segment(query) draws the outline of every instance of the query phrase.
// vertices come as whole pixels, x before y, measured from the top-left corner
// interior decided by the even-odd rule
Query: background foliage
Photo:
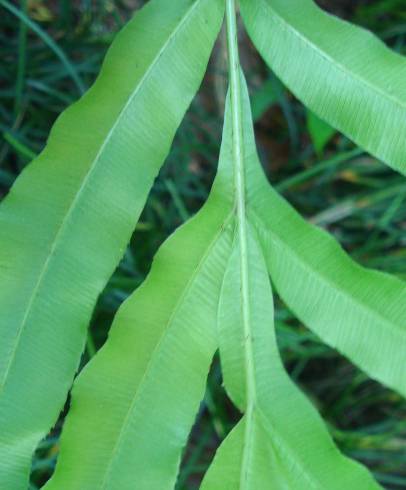
[[[242,59],[250,86],[259,150],[268,176],[302,214],[332,232],[355,259],[364,264],[406,278],[405,242],[406,182],[403,178],[357,148],[305,110],[267,69],[242,32],[241,37]],[[94,0],[60,1],[23,0],[17,3],[23,22],[0,6],[0,199],[5,195],[18,173],[43,147],[50,128],[57,115],[93,82],[111,39],[135,9],[145,2],[134,0]],[[338,444],[346,454],[365,462],[385,488],[406,488],[406,403],[400,396],[370,380],[343,358],[320,342],[293,318],[281,301],[276,301],[278,340],[290,373],[317,405]],[[202,88],[179,131],[167,162],[155,184],[139,224],[124,258],[99,300],[93,319],[83,363],[102,345],[115,312],[121,303],[145,277],[156,249],[175,228],[198,210],[207,197],[217,163],[221,132],[227,68],[224,49],[224,40],[220,38]],[[178,489],[196,489],[218,445],[239,417],[219,385],[220,372],[217,360],[212,366],[207,393],[186,451]],[[397,51],[406,54],[406,13],[403,0],[320,0],[320,5],[332,12],[372,30]],[[56,427],[40,446],[33,462],[32,488],[36,488],[46,481],[53,471],[63,419],[63,414]],[[35,32],[28,20],[35,22]]]

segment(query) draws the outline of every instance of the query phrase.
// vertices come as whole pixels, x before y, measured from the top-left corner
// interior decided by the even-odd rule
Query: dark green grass
[[[307,112],[263,65],[246,39],[242,38],[242,57],[245,61],[256,117],[257,142],[265,170],[270,179],[298,210],[310,220],[328,229],[360,263],[406,277],[406,180],[354,146],[350,141],[335,132],[322,151],[316,153],[306,124]],[[113,35],[142,1],[130,0],[115,1],[60,1],[15,2],[17,16],[0,6],[0,199],[5,195],[18,174],[43,147],[51,126],[58,114],[92,83]],[[383,486],[395,489],[406,488],[406,404],[398,395],[372,381],[338,354],[324,345],[297,321],[277,298],[277,319],[278,339],[285,362],[292,376],[307,393],[323,415],[335,440],[344,452],[369,466]],[[179,131],[170,155],[154,186],[146,207],[123,260],[100,298],[94,314],[83,365],[104,342],[114,314],[121,303],[141,282],[147,273],[154,253],[165,238],[178,226],[197,211],[206,198],[215,172],[221,135],[226,67],[223,63],[219,45],[202,88]],[[178,490],[191,490],[197,488],[216,448],[240,416],[222,390],[219,362],[217,358],[213,364],[206,393],[184,457]],[[405,53],[406,17],[403,0],[322,2],[328,8],[373,30],[395,49]],[[33,461],[32,488],[38,488],[52,473],[58,452],[58,441],[63,422],[63,413],[55,428],[40,445]]]

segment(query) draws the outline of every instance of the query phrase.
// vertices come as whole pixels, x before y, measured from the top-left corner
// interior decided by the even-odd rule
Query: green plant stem
[[[319,174],[323,171],[329,168],[334,167],[342,163],[350,160],[354,158],[363,154],[365,151],[359,148],[355,148],[355,149],[341,153],[327,160],[323,160],[310,168],[296,174],[284,180],[275,186],[278,191],[282,192],[286,190],[291,187],[298,185]]]
[[[9,132],[5,132],[3,135],[4,140],[19,154],[30,161],[34,159],[37,155],[34,151],[29,148],[20,141]]]
[[[22,104],[24,85],[25,75],[26,69],[26,65],[27,35],[27,24],[22,20],[20,20],[18,43],[19,47],[18,52],[18,62],[16,84],[16,92],[14,108],[14,115],[16,120],[22,108]],[[27,0],[21,0],[21,6],[23,14],[26,15],[27,11]]]
[[[245,356],[246,384],[246,417],[245,438],[246,442],[241,469],[241,489],[245,488],[249,459],[251,452],[250,447],[253,431],[253,415],[256,399],[255,376],[252,345],[252,335],[250,322],[249,293],[248,240],[245,199],[245,181],[242,122],[240,66],[238,48],[238,38],[236,18],[235,0],[227,0],[226,7],[227,33],[227,39],[229,63],[230,91],[232,114],[233,150],[234,171],[236,198],[236,208],[240,257],[241,278],[242,312]]]
[[[74,66],[62,50],[53,40],[39,25],[34,22],[23,12],[19,10],[13,5],[6,0],[0,0],[0,4],[6,9],[18,18],[42,39],[50,48],[60,60],[76,85],[79,92],[82,95],[85,91],[85,85],[81,79],[75,67]]]

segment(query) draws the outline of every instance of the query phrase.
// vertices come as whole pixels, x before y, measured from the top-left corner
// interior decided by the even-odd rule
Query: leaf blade
[[[322,119],[345,134],[361,146],[401,173],[406,173],[405,157],[406,151],[406,91],[403,81],[406,75],[406,59],[392,51],[374,36],[365,30],[338,19],[324,12],[311,0],[260,0],[256,2],[241,0],[241,13],[250,36],[266,62],[284,82],[292,92]]]
[[[273,299],[267,266],[254,226],[250,222],[252,207],[258,204],[261,195],[267,193],[263,186],[267,186],[256,153],[248,91],[243,74],[239,68],[234,0],[228,0],[226,6],[230,75],[229,102],[231,109],[227,116],[231,117],[233,130],[228,136],[233,150],[236,226],[233,245],[223,279],[217,317],[219,349],[225,387],[230,397],[243,413],[243,417],[219,449],[202,485],[202,490],[215,490],[221,488],[236,490],[279,488],[294,489],[310,488],[321,489],[329,488],[338,490],[347,486],[372,490],[380,488],[364,467],[344,457],[335,446],[317,412],[289,379],[280,358],[275,336]],[[277,209],[270,210],[279,219]]]
[[[245,149],[250,184],[247,193],[249,219],[256,229],[264,251],[270,275],[277,291],[298,318],[324,341],[347,357],[370,376],[406,396],[406,365],[404,361],[404,353],[406,349],[406,285],[404,281],[384,273],[364,268],[350,258],[332,236],[321,229],[306,222],[268,183],[259,163],[252,132]]]
[[[1,383],[0,406],[0,482],[3,487],[25,488],[32,450],[54,422],[64,402],[84,345],[86,327],[97,297],[122,255],[156,174],[168,151],[176,130],[201,80],[223,16],[221,0],[183,0],[175,4],[154,0],[138,13],[117,38],[106,59],[100,78],[91,91],[59,118],[52,131],[47,147],[38,159],[25,170],[0,207],[1,234],[0,269],[2,273],[0,332],[4,340],[0,345],[0,375]],[[157,13],[166,13],[163,22]],[[153,106],[160,109],[157,119]],[[145,115],[143,120],[138,119],[139,112]],[[47,371],[52,379],[42,376]]]
[[[234,224],[232,191],[230,175],[231,149],[226,138],[221,150],[219,170],[208,201],[200,212],[172,235],[159,250],[147,280],[119,310],[107,342],[79,377],[74,386],[72,407],[62,437],[62,447],[55,474],[46,486],[47,490],[61,489],[72,490],[88,485],[93,489],[119,488],[124,490],[132,488],[136,479],[138,488],[148,490],[152,488],[173,488],[180,456],[200,401],[203,396],[208,369],[217,346],[215,329],[218,298],[225,266],[229,253]],[[97,447],[89,447],[88,442],[96,429],[99,435]],[[225,125],[224,133],[231,132],[231,125]],[[100,412],[99,406],[107,406],[110,410]]]
[[[288,377],[280,358],[274,330],[272,293],[265,260],[252,228],[249,243],[251,335],[247,339],[242,328],[241,298],[241,274],[238,266],[239,244],[235,243],[225,275],[219,307],[219,318],[218,322],[220,353],[225,385],[233,400],[243,399],[243,418],[220,447],[202,485],[202,490],[214,490],[224,483],[227,490],[239,490],[276,488],[287,489],[328,489],[337,490],[349,486],[362,489],[376,489],[380,488],[364,467],[342,455],[335,446],[322,420],[312,405]],[[255,399],[251,401],[245,384],[241,382],[241,373],[246,372],[244,358],[247,352],[243,345],[251,341],[255,378]],[[250,402],[254,407],[249,410]]]
[[[406,396],[406,369],[404,361],[406,342],[405,308],[406,286],[403,281],[382,272],[365,269],[350,259],[336,241],[324,231],[304,221],[282,197],[269,187],[252,219],[261,223],[258,229],[272,279],[278,292],[299,319],[331,346],[337,349],[372,377]],[[264,210],[273,208],[278,214],[277,218]]]
[[[162,317],[161,287],[168,277],[157,265],[140,292],[128,301],[116,318],[108,343],[94,358],[89,366],[79,377],[74,386],[72,411],[67,419],[62,440],[62,448],[55,474],[45,489],[74,489],[86,485],[95,489],[121,488],[132,489],[136,480],[139,489],[160,488],[173,489],[182,450],[204,393],[207,374],[216,348],[213,313],[216,309],[216,284],[221,284],[222,260],[226,258],[228,234],[224,233],[219,237],[207,258],[200,258],[202,264],[188,289],[179,296],[167,322],[156,322],[151,313],[151,300]],[[163,253],[179,258],[179,254],[174,254],[173,247],[191,245],[190,238],[185,241],[185,233],[182,229],[180,234],[172,237],[170,252],[168,247]],[[98,434],[97,444],[88,446],[95,429]],[[169,270],[173,275],[175,266],[180,267],[177,259]],[[176,279],[171,279],[170,286],[175,289]],[[193,300],[193,294],[200,298],[200,302]],[[193,232],[192,241],[199,235]],[[133,355],[136,344],[137,356]]]

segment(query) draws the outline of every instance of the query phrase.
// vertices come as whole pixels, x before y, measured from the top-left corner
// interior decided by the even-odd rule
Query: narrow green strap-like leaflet
[[[181,454],[203,395],[209,366],[217,346],[216,337],[216,317],[222,280],[230,251],[234,224],[232,176],[231,125],[226,123],[218,174],[208,201],[199,213],[164,243],[154,260],[151,272],[146,281],[120,308],[106,344],[79,376],[74,386],[72,407],[63,433],[61,453],[55,474],[46,489],[74,490],[78,488],[131,490],[136,480],[138,490],[172,489],[175,482]],[[96,430],[98,437],[97,443],[90,443]]]
[[[162,247],[156,258],[151,274],[144,284],[124,305],[118,313],[107,344],[80,376],[73,389],[73,404],[64,429],[61,452],[55,474],[45,488],[71,490],[79,488],[133,490],[135,481],[137,489],[174,489],[181,456],[205,390],[206,379],[216,347],[216,315],[219,292],[231,241],[230,229],[221,230],[220,215],[201,215],[179,231]],[[92,440],[97,432],[97,441]]]
[[[358,144],[400,172],[406,174],[406,59],[388,48],[370,32],[343,21],[322,11],[312,0],[240,0],[241,11],[247,30],[255,45],[267,63],[297,97],[301,100],[320,117],[352,139]]]
[[[336,241],[324,231],[305,222],[270,186],[262,192],[257,194],[257,201],[253,209],[253,222],[257,221],[261,242],[265,252],[269,270],[276,289],[295,314],[326,343],[337,349],[372,377],[406,396],[406,365],[405,361],[406,337],[406,285],[403,281],[384,273],[363,268],[348,257]]]
[[[50,429],[63,405],[83,349],[87,326],[97,298],[123,254],[154,179],[168,152],[176,130],[200,84],[224,14],[224,3],[220,0],[151,0],[117,37],[107,56],[100,76],[90,91],[57,120],[44,151],[21,175],[0,208],[0,270],[1,274],[0,297],[0,488],[17,490],[26,488],[32,453],[38,442]]]
[[[249,107],[242,115],[248,136],[244,148],[247,178],[247,211],[253,224],[256,228],[265,253],[269,272],[279,294],[298,317],[327,343],[338,350],[371,376],[406,396],[406,366],[405,360],[406,338],[406,283],[385,273],[366,269],[355,263],[329,234],[305,221],[268,183],[261,169],[256,151]]]
[[[257,229],[265,253],[269,271],[277,291],[297,316],[324,341],[341,352],[372,377],[406,396],[406,366],[405,360],[406,340],[406,283],[385,273],[364,269],[350,259],[332,237],[320,229],[307,223],[266,181],[262,173],[256,170],[258,160],[253,143],[248,140],[246,152],[250,161],[247,167],[251,173],[248,191],[248,211]]]
[[[224,277],[218,311],[218,333],[221,363],[225,386],[231,398],[245,415],[220,447],[202,485],[202,490],[218,490],[221,484],[221,490],[277,489],[325,489],[338,490],[343,488],[378,489],[378,485],[364,468],[341,455],[333,443],[322,421],[316,411],[290,380],[280,360],[274,329],[274,316],[272,292],[267,267],[255,229],[251,224],[245,206],[255,204],[254,193],[247,193],[253,181],[253,173],[261,174],[259,162],[255,154],[255,145],[247,90],[244,78],[238,67],[238,56],[234,13],[231,1],[226,4],[229,36],[231,101],[234,126],[233,138],[236,196],[236,230],[233,248]],[[242,180],[238,178],[239,168],[245,176]]]
[[[206,475],[202,490],[218,490],[220,481],[222,490],[274,489],[308,490],[341,490],[345,488],[372,490],[380,488],[364,468],[342,455],[334,445],[320,417],[310,403],[289,378],[280,360],[274,330],[272,294],[265,261],[253,228],[248,228],[247,246],[249,270],[246,287],[242,283],[244,275],[239,264],[240,251],[238,241],[234,246],[225,274],[220,302],[218,323],[221,360],[225,386],[233,400],[237,400],[245,415],[223,443]],[[241,293],[246,288],[249,292],[248,303],[244,301]],[[240,308],[248,309],[247,316]],[[244,326],[244,318],[249,322]],[[241,378],[245,373],[245,382]]]

